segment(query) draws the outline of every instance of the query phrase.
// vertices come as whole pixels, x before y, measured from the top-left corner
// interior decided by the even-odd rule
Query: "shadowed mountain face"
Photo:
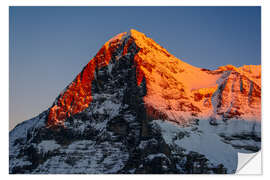
[[[135,30],[120,34],[109,40],[66,88],[58,96],[52,106],[37,117],[19,124],[10,133],[10,173],[235,173],[237,166],[237,152],[250,153],[260,150],[261,144],[261,67],[253,65],[237,68],[231,65],[221,67],[216,70],[201,69],[190,65],[176,58],[151,39]]]

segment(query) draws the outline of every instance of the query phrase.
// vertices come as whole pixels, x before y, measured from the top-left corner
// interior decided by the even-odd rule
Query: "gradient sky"
[[[58,95],[75,77],[96,53],[107,40],[121,32],[125,32],[132,28],[144,33],[161,45],[178,58],[194,66],[212,69],[228,64],[239,66],[246,64],[261,64],[261,7],[10,7],[10,114],[10,129],[20,122],[34,117],[51,106],[54,100]]]

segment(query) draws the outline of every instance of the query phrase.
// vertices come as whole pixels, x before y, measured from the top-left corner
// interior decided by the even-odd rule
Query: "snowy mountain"
[[[9,172],[14,173],[173,173],[235,173],[237,166],[237,152],[248,153],[257,152],[261,147],[261,65],[250,65],[237,68],[231,65],[224,66],[214,70],[203,69],[192,66],[176,58],[151,39],[136,30],[130,30],[129,32],[121,33],[105,43],[96,55],[58,96],[52,106],[37,117],[19,124],[10,132],[9,157],[10,161]]]

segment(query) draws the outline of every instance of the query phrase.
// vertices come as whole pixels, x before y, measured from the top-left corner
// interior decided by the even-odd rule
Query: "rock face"
[[[190,65],[176,58],[155,42],[136,30],[132,30],[128,32],[119,34],[104,44],[97,54],[83,69],[56,99],[52,106],[37,117],[17,125],[10,133],[10,160],[9,173],[16,173],[151,173],[235,173],[237,165],[237,152],[251,153],[260,150],[261,144],[261,102],[260,66],[246,66],[238,68],[230,65],[221,67],[216,70],[201,69]]]

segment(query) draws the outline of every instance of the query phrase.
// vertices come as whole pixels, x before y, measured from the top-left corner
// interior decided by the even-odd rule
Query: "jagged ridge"
[[[150,116],[165,118],[181,124],[186,123],[194,116],[219,118],[217,114],[222,116],[230,111],[231,117],[237,117],[241,116],[246,119],[260,120],[260,66],[246,66],[238,68],[231,65],[224,66],[213,71],[201,69],[190,65],[178,59],[169,53],[165,49],[143,34],[135,30],[129,32],[121,33],[105,43],[95,57],[86,65],[82,71],[68,87],[58,97],[50,109],[48,119],[48,126],[63,124],[64,120],[72,115],[83,111],[90,105],[92,100],[91,91],[92,80],[97,78],[97,73],[100,68],[107,66],[111,70],[113,65],[111,61],[112,54],[116,54],[118,50],[122,53],[117,55],[118,59],[127,55],[128,49],[132,50],[131,44],[135,43],[139,50],[134,57],[136,72],[137,83],[139,86],[144,77],[146,79],[147,93],[144,98],[146,110]],[[239,83],[229,87],[227,85],[227,80],[232,77],[227,74],[235,74],[237,71]],[[232,105],[238,100],[238,110],[232,112]],[[235,88],[239,94],[235,95]],[[216,110],[223,106],[222,110]],[[233,93],[235,98],[230,97]],[[250,69],[254,69],[252,73]],[[241,109],[244,109],[241,113]]]

